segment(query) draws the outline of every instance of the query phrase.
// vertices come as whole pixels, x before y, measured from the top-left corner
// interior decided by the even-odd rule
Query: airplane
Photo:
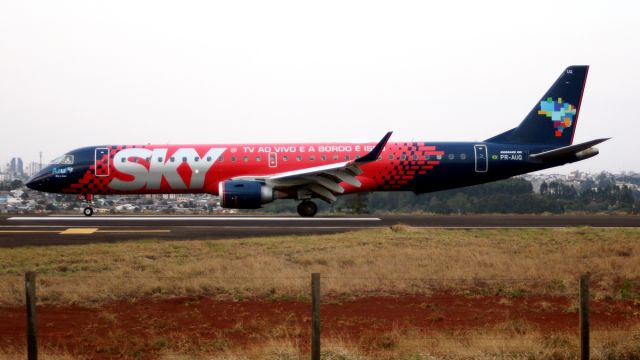
[[[417,194],[480,184],[587,159],[598,154],[596,145],[609,139],[601,138],[574,145],[573,141],[589,66],[570,66],[565,70],[517,127],[480,142],[445,142],[411,141],[389,142],[392,132],[388,132],[378,143],[314,143],[182,145],[105,145],[85,147],[71,151],[57,158],[27,182],[28,188],[51,193],[76,194],[87,203],[83,213],[87,216],[93,215],[92,200],[94,195],[188,193],[207,193],[219,196],[222,208],[255,209],[278,199],[294,199],[298,201],[297,211],[300,216],[311,217],[317,214],[317,206],[313,200],[318,199],[331,203],[340,195],[361,192],[386,191],[412,191]]]

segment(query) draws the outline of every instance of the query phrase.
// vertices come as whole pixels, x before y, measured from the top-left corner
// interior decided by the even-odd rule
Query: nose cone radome
[[[40,191],[51,191],[50,186],[51,188],[51,174],[48,172],[42,171],[32,177],[27,181],[25,185],[29,188],[33,190]]]
[[[30,189],[39,191],[41,186],[41,181],[38,180],[38,176],[37,175],[32,177],[24,184]]]
[[[30,178],[26,183],[25,185],[29,188],[33,190],[37,190],[37,186],[33,178]]]

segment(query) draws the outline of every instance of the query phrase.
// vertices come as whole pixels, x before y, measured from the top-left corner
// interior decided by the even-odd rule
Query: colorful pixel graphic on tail
[[[573,123],[573,119],[576,113],[576,108],[572,105],[568,103],[563,103],[562,98],[558,98],[557,102],[552,100],[554,99],[550,97],[540,102],[540,109],[538,112],[539,115],[544,115],[550,118],[553,122],[556,137],[561,137],[564,129],[571,127]]]

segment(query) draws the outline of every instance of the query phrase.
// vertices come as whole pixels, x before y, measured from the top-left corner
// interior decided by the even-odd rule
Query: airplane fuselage
[[[219,183],[228,179],[246,176],[264,176],[353,160],[365,155],[373,149],[376,143],[310,143],[306,144],[238,144],[206,145],[112,145],[81,148],[68,153],[67,163],[49,164],[34,181],[40,190],[55,193],[112,195],[123,194],[198,193],[219,194]],[[357,187],[341,183],[346,193],[362,191],[412,191],[419,193],[442,190],[497,180],[570,162],[571,158],[551,165],[529,158],[529,154],[545,151],[549,146],[516,145],[481,142],[422,142],[388,142],[377,161],[362,165],[363,173],[357,176],[362,185]]]

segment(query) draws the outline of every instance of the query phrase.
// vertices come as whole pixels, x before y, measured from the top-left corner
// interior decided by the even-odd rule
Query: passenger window
[[[257,161],[255,162],[260,162],[261,160],[261,156],[256,156],[255,160]]]
[[[197,155],[194,159],[195,162],[198,162],[200,159]]]
[[[302,157],[298,155],[297,157],[296,155],[296,160],[299,161],[303,160],[302,159]]]
[[[414,154],[412,157],[413,160],[416,161],[418,160],[418,155]]]
[[[337,154],[333,156],[333,160],[339,160],[339,154],[338,156]]]
[[[460,159],[462,160],[466,160],[466,154],[462,153],[461,155],[460,153]]]
[[[145,159],[147,163],[150,163],[151,161],[151,157],[148,157]]]
[[[316,156],[312,155],[310,156],[309,157],[310,162],[311,161],[315,161],[315,157]]]
[[[393,154],[389,154],[388,159],[389,160],[393,160],[394,158]]]
[[[210,156],[209,155],[206,159],[207,162],[211,162],[212,161],[212,157]]]
[[[360,155],[355,155],[355,159],[359,159],[360,157]],[[381,157],[378,158],[381,159]]]
[[[326,159],[327,159],[325,155],[322,155],[321,158],[322,161],[326,161]]]
[[[243,158],[243,162],[248,162],[249,159],[248,156],[244,156]]]
[[[170,162],[175,162],[175,158],[173,157],[171,157],[170,160]]]
[[[157,160],[157,162],[162,163],[163,159],[163,157],[158,157]]]
[[[401,160],[407,160],[407,155],[406,154],[402,154],[401,156]]]
[[[448,157],[449,160],[453,160],[455,159],[455,155],[453,154],[449,154]]]
[[[217,160],[219,161],[217,162],[223,162],[224,160],[224,156],[219,156]]]
[[[187,162],[187,157],[183,157],[182,160],[182,162]]]
[[[436,156],[437,160],[441,160],[442,159],[442,155],[438,155]]]
[[[233,156],[229,159],[233,162],[235,162],[236,161],[236,157],[234,156]]]
[[[126,162],[126,158],[122,157],[124,158],[121,158],[121,162],[124,163]]]
[[[284,155],[282,159],[284,160],[282,161],[288,161],[288,156]]]
[[[350,160],[350,156],[349,155],[345,155],[345,159],[346,161]]]

